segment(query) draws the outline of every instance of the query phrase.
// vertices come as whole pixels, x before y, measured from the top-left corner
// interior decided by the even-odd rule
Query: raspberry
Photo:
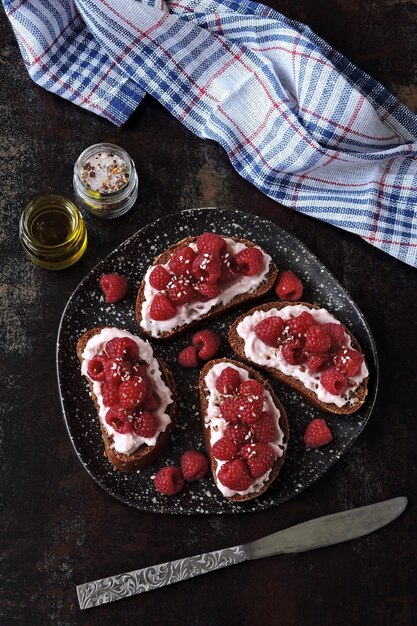
[[[222,416],[226,421],[236,421],[238,418],[238,408],[236,400],[229,398],[220,404],[219,410]]]
[[[227,437],[222,437],[213,444],[212,449],[212,453],[215,458],[222,461],[229,461],[233,459],[236,455],[238,451],[238,447],[234,441]]]
[[[232,394],[237,392],[240,384],[240,376],[238,370],[232,367],[227,367],[223,369],[216,382],[216,388],[218,392],[225,395]]]
[[[253,479],[249,471],[247,463],[241,459],[234,459],[236,460],[226,462],[219,470],[218,477],[219,481],[226,487],[235,491],[244,491],[249,488],[253,481]]]
[[[272,447],[266,443],[255,443],[243,447],[241,451],[242,457],[246,459],[251,473],[254,478],[259,478],[271,469],[276,458],[276,454]]]
[[[87,373],[90,378],[95,381],[100,381],[100,382],[105,380],[105,365],[108,359],[107,359],[106,355],[102,354],[100,355],[96,355],[89,361],[87,369]]]
[[[126,294],[128,289],[128,285],[127,281],[125,277],[115,273],[109,274],[103,274],[100,280],[100,285],[104,294],[106,302],[110,303],[114,303],[122,299]]]
[[[157,265],[151,272],[149,276],[149,282],[152,287],[157,290],[160,291],[164,290],[171,278],[171,274],[166,270],[166,268],[161,265]]]
[[[330,335],[320,326],[316,325],[309,328],[306,334],[305,351],[311,355],[324,354],[328,353],[332,345],[332,341]]]
[[[147,388],[144,379],[138,376],[133,376],[127,381],[122,382],[119,387],[120,404],[125,408],[131,409],[136,407],[142,403],[146,396],[147,392]]]
[[[190,277],[192,265],[197,255],[197,254],[191,247],[187,246],[178,250],[173,253],[169,262],[169,267],[172,272],[177,276],[185,276]]]
[[[226,245],[225,240],[220,236],[216,234],[208,232],[205,232],[196,239],[197,246],[199,253],[219,254]]]
[[[195,284],[194,288],[198,293],[198,299],[203,302],[210,300],[217,297],[220,293],[220,286],[216,283],[210,283],[206,281],[202,281]]]
[[[330,360],[329,355],[310,355],[307,360],[307,367],[312,373],[316,373],[324,370],[330,366]]]
[[[199,357],[204,360],[208,360],[214,357],[218,350],[220,346],[221,341],[219,335],[214,331],[208,329],[202,330],[194,334],[192,341],[193,345],[197,348],[198,354]]]
[[[275,292],[282,301],[291,301],[291,302],[300,300],[303,292],[303,285],[300,279],[290,270],[279,273],[275,286]]]
[[[239,390],[239,395],[245,396],[256,399],[263,399],[264,390],[263,386],[255,380],[249,379],[240,385]]]
[[[274,441],[276,437],[276,426],[275,421],[272,415],[266,411],[262,411],[260,420],[251,426],[252,431],[256,442],[264,443],[268,443]]]
[[[266,318],[257,324],[254,329],[255,334],[258,339],[267,345],[271,347],[277,347],[279,339],[281,335],[285,325],[283,319],[278,316],[272,316]]]
[[[224,437],[229,439],[235,443],[239,447],[244,444],[247,440],[249,429],[248,425],[241,422],[229,422],[224,433]]]
[[[192,266],[192,275],[198,280],[202,282],[212,283],[216,283],[220,277],[221,269],[221,261],[219,256],[217,255],[206,253],[200,253],[195,259]]]
[[[147,374],[147,370],[145,366],[138,363],[132,367],[131,376],[136,376],[142,379],[143,380],[148,391],[147,395],[145,399],[146,401],[148,394],[152,393],[150,390],[151,383],[149,379]]]
[[[330,335],[332,342],[332,350],[336,350],[340,348],[344,343],[347,338],[346,334],[345,329],[342,324],[336,323],[321,323],[321,328]]]
[[[142,407],[148,411],[155,411],[160,405],[160,399],[156,392],[154,391],[149,392],[149,388],[146,396],[144,401],[142,403]]]
[[[117,385],[124,381],[129,379],[131,375],[132,367],[131,363],[119,357],[112,359],[108,359],[105,365],[104,372],[105,370],[105,380],[110,383]]]
[[[174,466],[167,466],[158,471],[154,479],[154,486],[159,493],[163,495],[173,495],[181,491],[184,485],[184,481],[180,469]]]
[[[237,416],[241,421],[246,423],[251,424],[259,420],[262,412],[263,403],[263,399],[257,399],[240,396],[236,399],[237,412]]]
[[[137,416],[133,422],[133,429],[136,434],[144,438],[153,438],[158,430],[158,425],[156,417],[152,413],[147,410],[144,410],[139,412]]]
[[[125,409],[119,405],[115,405],[110,407],[106,413],[105,417],[105,421],[117,432],[125,434],[131,432],[132,428],[131,417]]]
[[[183,367],[198,367],[199,361],[197,350],[196,346],[189,346],[181,351],[178,356],[178,360],[179,364]]]
[[[167,297],[161,294],[154,297],[150,306],[149,314],[152,320],[161,321],[170,319],[175,316],[176,312],[176,308],[167,298]]]
[[[253,247],[242,249],[235,257],[236,264],[241,273],[248,276],[252,276],[260,273],[264,266],[263,255],[262,251],[259,248]]]
[[[306,445],[311,448],[317,448],[326,445],[332,441],[333,437],[331,432],[326,423],[323,419],[315,419],[311,421],[307,427],[303,438]]]
[[[194,482],[201,479],[208,471],[208,463],[206,457],[198,451],[192,450],[184,453],[181,458],[181,471],[184,479],[188,482]]]
[[[300,338],[305,336],[309,328],[315,324],[314,317],[308,312],[304,311],[299,315],[287,321],[287,325],[290,333],[294,338]]]
[[[221,263],[221,271],[219,280],[222,282],[227,282],[235,279],[240,273],[238,268],[234,256],[226,249],[222,251],[220,255]]]
[[[195,294],[193,286],[188,278],[184,277],[176,277],[178,278],[173,278],[167,283],[166,290],[167,296],[170,301],[174,305],[179,305],[188,304],[194,298]]]
[[[302,346],[299,339],[294,339],[289,341],[283,346],[281,351],[282,355],[286,362],[292,365],[297,365],[301,363],[304,358],[304,354]]]
[[[138,363],[135,363],[132,368],[132,374],[136,376],[140,376],[140,377],[144,378],[145,382],[148,380],[147,377],[147,373],[146,366],[142,364]]]
[[[337,369],[341,372],[345,374],[349,377],[354,376],[359,373],[364,358],[363,354],[355,350],[347,348],[343,348],[334,356],[334,363]]]
[[[135,341],[127,337],[122,337],[118,338],[114,338],[106,343],[105,350],[107,354],[110,358],[120,358],[128,360],[133,362],[139,358],[139,349]]]
[[[320,381],[324,388],[332,394],[338,396],[343,394],[347,387],[348,381],[348,377],[334,367],[327,369],[321,374]]]
[[[119,404],[120,401],[119,396],[119,392],[118,387],[110,383],[104,382],[101,389],[102,394],[103,398],[103,402],[104,406],[109,407]]]

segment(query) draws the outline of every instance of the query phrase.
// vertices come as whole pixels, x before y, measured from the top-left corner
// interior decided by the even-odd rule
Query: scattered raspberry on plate
[[[116,273],[112,273],[110,274],[103,274],[100,280],[100,285],[104,294],[106,302],[110,303],[114,303],[122,299],[126,294],[128,290],[128,285],[127,281],[125,277]]]

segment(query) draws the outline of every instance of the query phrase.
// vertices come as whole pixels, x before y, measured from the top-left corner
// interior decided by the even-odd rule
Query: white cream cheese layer
[[[247,371],[234,365],[225,362],[214,365],[209,371],[204,379],[206,387],[209,393],[207,400],[208,403],[205,421],[205,427],[210,429],[210,445],[213,446],[216,441],[223,437],[228,423],[221,415],[219,405],[224,399],[224,397],[216,390],[216,382],[222,371],[227,367],[232,367],[238,370],[242,383],[249,379],[249,375]],[[284,453],[286,446],[284,443],[284,433],[280,426],[280,411],[275,405],[269,392],[265,389],[263,410],[268,412],[273,416],[276,426],[277,435],[275,440],[269,444],[273,449],[277,457],[281,457]],[[216,472],[216,485],[225,497],[230,497],[236,495],[245,495],[256,492],[261,488],[264,483],[268,481],[271,471],[270,470],[259,478],[255,479],[253,484],[246,491],[235,491],[223,485],[218,478],[218,474],[225,461],[216,460],[217,465]]]
[[[144,299],[141,312],[142,318],[140,325],[146,331],[150,333],[153,337],[157,337],[161,332],[169,331],[199,318],[208,312],[217,305],[227,305],[235,296],[255,291],[263,281],[269,270],[271,261],[271,257],[261,250],[263,255],[264,262],[262,272],[254,276],[250,276],[240,275],[227,286],[217,297],[205,302],[195,301],[188,304],[177,306],[176,315],[171,319],[162,321],[152,320],[149,313],[152,300],[159,292],[150,285],[149,280],[149,275],[155,266],[149,267],[144,278],[145,283],[144,294]],[[224,238],[230,251],[235,255],[248,246],[229,238]],[[195,251],[197,251],[197,246],[195,242],[188,245]],[[163,265],[169,272],[168,263]]]
[[[158,361],[154,356],[150,344],[133,335],[127,331],[114,328],[103,328],[101,332],[89,339],[82,355],[82,372],[93,384],[93,390],[99,406],[99,417],[108,434],[113,440],[113,447],[115,451],[125,454],[131,454],[144,444],[151,446],[156,444],[160,432],[164,432],[171,420],[166,411],[167,407],[173,402],[171,391],[163,380]],[[87,373],[88,363],[96,354],[102,353],[107,342],[117,337],[127,337],[135,341],[139,350],[140,359],[146,362],[148,376],[153,382],[154,387],[160,399],[160,405],[154,412],[158,422],[158,430],[153,438],[145,438],[138,435],[133,432],[124,434],[116,431],[106,422],[105,417],[109,407],[104,407],[100,381],[92,381]]]
[[[305,367],[298,365],[292,365],[286,362],[281,353],[281,346],[277,349],[268,346],[256,337],[254,329],[258,323],[271,316],[278,316],[285,320],[299,315],[304,311],[310,312],[317,323],[341,323],[325,309],[311,309],[303,305],[291,305],[280,309],[271,309],[267,311],[257,310],[251,315],[246,316],[238,325],[236,329],[238,334],[244,341],[244,348],[245,356],[256,364],[278,369],[285,374],[293,377],[302,382],[305,387],[315,393],[320,401],[324,403],[331,403],[341,407],[350,401],[357,387],[368,375],[368,370],[364,361],[362,364],[359,373],[348,380],[354,384],[343,395],[337,396],[330,393],[321,385],[320,380],[321,373],[312,373]],[[347,347],[352,347],[350,338],[346,333],[347,341]]]

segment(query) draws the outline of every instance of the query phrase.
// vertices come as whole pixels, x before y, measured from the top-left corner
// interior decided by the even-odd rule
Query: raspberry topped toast
[[[275,377],[301,393],[315,406],[327,412],[338,414],[350,414],[358,410],[363,403],[367,394],[368,371],[362,351],[357,341],[349,331],[327,310],[308,303],[298,302],[272,302],[253,308],[236,319],[229,331],[229,343],[236,354],[265,369]]]
[[[116,469],[126,472],[144,468],[155,462],[165,449],[168,443],[176,412],[175,388],[171,374],[163,362],[155,356],[149,343],[125,331],[116,328],[102,327],[87,331],[79,339],[77,345],[77,355],[81,363],[82,374],[87,378],[98,414],[107,457]]]
[[[201,415],[207,452],[209,456],[212,472],[216,485],[224,496],[235,502],[240,502],[252,499],[264,493],[278,475],[284,461],[289,433],[287,417],[283,407],[270,386],[257,372],[242,363],[226,359],[220,359],[207,362],[200,375],[200,391]]]
[[[270,256],[252,242],[246,240],[224,237],[211,233],[205,233],[197,237],[187,238],[173,245],[160,255],[149,268],[139,288],[136,304],[136,319],[142,331],[150,337],[157,339],[168,339],[204,319],[210,318],[244,302],[252,300],[265,294],[272,288],[276,278],[277,270]]]

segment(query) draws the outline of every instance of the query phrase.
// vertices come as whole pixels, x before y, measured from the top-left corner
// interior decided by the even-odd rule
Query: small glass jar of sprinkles
[[[136,201],[138,193],[138,179],[134,163],[126,151],[118,146],[107,143],[93,144],[82,152],[75,164],[73,182],[76,200],[78,205],[96,217],[107,219],[118,217],[130,210]]]
[[[19,232],[20,241],[29,259],[42,268],[55,270],[63,269],[72,265],[82,257],[87,245],[87,231],[81,213],[71,201],[60,195],[45,195],[32,200],[25,206],[20,217]]]

